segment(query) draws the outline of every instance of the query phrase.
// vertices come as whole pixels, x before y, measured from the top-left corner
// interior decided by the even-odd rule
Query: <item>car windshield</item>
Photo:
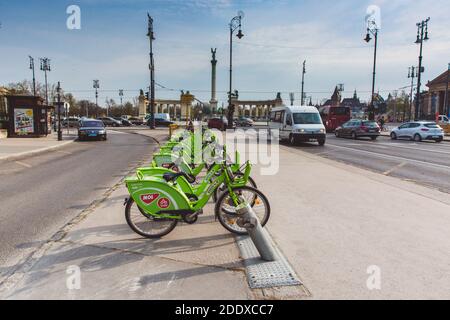
[[[321,124],[321,119],[318,113],[293,113],[293,119],[295,124]]]
[[[376,122],[374,121],[364,121],[363,120],[362,125],[367,127],[374,128],[378,126]]]
[[[429,128],[439,128],[439,126],[435,123],[427,123],[423,125],[426,127]]]
[[[103,123],[99,121],[83,121],[81,126],[84,127],[104,127]]]

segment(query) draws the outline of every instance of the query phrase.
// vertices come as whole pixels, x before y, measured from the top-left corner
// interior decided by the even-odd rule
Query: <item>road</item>
[[[0,212],[1,227],[0,240],[0,271],[2,276],[12,270],[20,261],[52,236],[58,230],[94,201],[101,198],[103,194],[143,160],[149,159],[154,147],[154,141],[147,137],[141,135],[110,131],[108,141],[74,142],[67,146],[46,154],[10,162],[0,162],[0,199],[1,203]]]
[[[369,139],[363,138],[356,140],[340,138],[336,138],[333,134],[328,134],[326,145],[322,147],[318,147],[316,143],[303,143],[293,147],[314,154],[331,159],[374,171],[378,173],[416,182],[422,185],[438,189],[443,192],[450,193],[450,143],[446,142],[439,143],[429,142],[415,142],[404,140],[396,140],[394,141],[387,137],[379,137],[375,142]]]

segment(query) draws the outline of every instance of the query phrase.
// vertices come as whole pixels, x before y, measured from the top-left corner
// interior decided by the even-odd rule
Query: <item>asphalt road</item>
[[[0,242],[0,275],[4,275],[17,265],[19,261],[48,239],[63,226],[102,195],[142,161],[149,159],[154,148],[154,141],[150,138],[135,134],[109,131],[108,141],[74,142],[67,146],[46,154],[10,162],[0,161],[0,219],[1,223]]]
[[[303,143],[293,147],[324,157],[374,171],[382,174],[396,177],[407,180],[413,181],[422,185],[438,189],[443,192],[450,193],[450,143],[446,142],[437,143],[433,142],[416,142],[405,140],[396,140],[394,141],[387,137],[380,136],[375,142],[365,138],[356,140],[341,138],[337,138],[332,134],[328,134],[326,145],[318,148],[317,143]]]

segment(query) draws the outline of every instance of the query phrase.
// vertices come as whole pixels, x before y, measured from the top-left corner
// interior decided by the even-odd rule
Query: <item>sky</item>
[[[369,99],[371,89],[374,41],[365,43],[367,8],[371,5],[380,7],[376,88],[383,95],[409,85],[408,67],[418,64],[419,46],[415,44],[417,28],[416,23],[429,17],[429,41],[424,43],[424,65],[423,84],[444,72],[450,60],[450,22],[448,18],[449,0],[367,0],[316,1],[302,0],[83,0],[79,1],[51,0],[16,1],[0,0],[0,85],[31,78],[28,56],[50,58],[52,70],[49,74],[49,82],[60,82],[65,92],[72,92],[77,99],[94,99],[92,79],[100,79],[99,105],[107,98],[119,99],[119,89],[124,89],[124,101],[130,100],[139,94],[139,90],[149,86],[149,43],[147,34],[147,11],[153,17],[155,37],[154,46],[156,82],[166,88],[157,87],[156,98],[166,99],[179,97],[180,90],[189,90],[201,101],[210,101],[211,48],[217,48],[217,93],[219,104],[226,101],[229,77],[229,22],[241,9],[245,14],[242,20],[243,39],[233,38],[233,89],[239,90],[239,98],[247,100],[274,99],[277,92],[281,92],[284,100],[288,104],[289,92],[294,92],[297,105],[300,99],[301,77],[301,63],[306,59],[305,92],[315,103],[329,97],[337,84],[344,83],[343,97],[351,97],[355,89],[362,100]],[[70,5],[78,5],[81,11],[81,30],[68,30],[66,23],[70,15],[65,12]],[[36,63],[36,79],[43,83],[44,76]]]

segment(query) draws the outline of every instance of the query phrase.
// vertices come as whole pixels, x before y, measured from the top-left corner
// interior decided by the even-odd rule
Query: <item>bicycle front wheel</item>
[[[166,235],[172,231],[176,226],[178,221],[177,219],[161,218],[156,217],[146,213],[138,207],[138,206],[131,197],[126,204],[125,213],[126,220],[131,229],[138,234],[144,237],[149,238],[159,238]]]
[[[266,196],[258,189],[248,186],[234,188],[233,191],[238,197],[240,203],[246,202],[250,204],[253,210],[257,216],[262,226],[263,226],[268,222],[270,215],[270,205]],[[237,224],[236,206],[233,201],[228,190],[220,194],[215,206],[215,213],[224,228],[233,233],[240,235],[246,235],[247,233],[246,229],[239,226]]]
[[[227,190],[227,188],[225,184],[222,184],[214,190],[213,197],[213,201],[216,202],[217,202],[219,195],[226,190]],[[258,188],[257,187],[256,183],[253,178],[249,176],[248,179],[248,180],[246,185],[254,188]],[[242,173],[238,173],[236,174],[238,177],[242,177],[243,175]]]

